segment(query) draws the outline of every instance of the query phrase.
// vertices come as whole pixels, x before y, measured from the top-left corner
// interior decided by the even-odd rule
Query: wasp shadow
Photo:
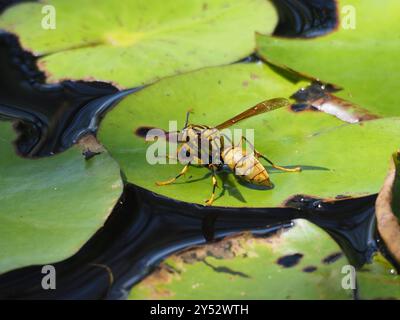
[[[237,187],[235,182],[238,181],[240,184],[240,180],[236,178],[238,177],[233,178],[234,176],[233,172],[226,168],[222,168],[216,171],[216,175],[221,179],[222,185],[218,188],[222,190],[215,199],[216,200],[224,196],[228,191],[228,194],[243,203],[246,203],[246,201],[239,189]],[[190,174],[187,180],[181,181],[177,181],[173,184],[180,185],[189,184],[198,182],[207,179],[211,179],[213,172],[209,171],[201,177],[192,179]],[[202,167],[195,166],[191,167],[197,169]],[[211,193],[211,187],[210,190]]]
[[[222,185],[218,187],[221,190],[217,196],[216,195],[215,201],[221,198],[228,192],[228,195],[233,197],[239,201],[243,203],[248,203],[236,185],[239,184],[247,188],[263,191],[264,190],[271,190],[275,188],[274,182],[271,182],[272,185],[268,187],[269,186],[256,185],[249,182],[237,176],[230,170],[225,166],[216,172],[217,176],[221,179]],[[188,179],[184,181],[177,181],[173,183],[179,185],[195,183],[207,179],[211,179],[212,174],[210,170],[201,177],[192,180],[190,174]],[[316,166],[298,165],[293,165],[289,166],[284,166],[289,169],[300,167],[304,171],[331,171],[329,168]],[[290,174],[290,173],[282,171],[271,166],[266,166],[266,168],[270,174],[282,173],[285,174]],[[192,166],[192,168],[203,168],[196,166]]]
[[[222,197],[228,192],[229,196],[231,196],[235,198],[239,201],[243,203],[247,203],[247,202],[244,197],[240,191],[237,187],[236,182],[240,182],[240,181],[232,172],[225,169],[223,169],[217,173],[220,178],[222,182],[221,191],[219,195],[217,196],[215,200],[216,200]]]

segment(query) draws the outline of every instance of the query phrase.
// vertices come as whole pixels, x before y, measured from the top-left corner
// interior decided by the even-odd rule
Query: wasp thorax
[[[181,163],[189,163],[201,165],[208,164],[213,164],[217,165],[221,164],[221,141],[218,129],[201,126],[190,126],[190,127],[183,129],[179,136],[179,143],[182,143],[178,156]]]

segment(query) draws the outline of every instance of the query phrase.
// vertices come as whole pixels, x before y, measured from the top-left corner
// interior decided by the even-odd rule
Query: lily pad
[[[30,265],[45,264],[56,262],[67,258],[76,253],[89,238],[101,227],[116,203],[122,191],[122,185],[119,168],[109,155],[105,152],[88,160],[84,159],[82,152],[78,147],[74,147],[61,154],[47,158],[33,159],[24,159],[16,155],[11,142],[16,137],[9,122],[0,122],[0,257],[0,273]]]
[[[304,194],[320,198],[334,198],[338,195],[356,197],[378,192],[388,168],[390,155],[398,146],[398,137],[400,133],[400,119],[392,118],[374,120],[357,124],[345,124],[336,118],[321,112],[312,111],[296,113],[285,107],[236,124],[235,129],[254,129],[255,147],[280,166],[301,166],[303,171],[299,173],[288,173],[274,170],[263,161],[270,173],[274,188],[266,190],[255,189],[234,179],[232,174],[220,173],[218,177],[221,188],[217,190],[216,206],[254,207],[271,207],[282,206],[287,199],[299,194]],[[122,100],[105,118],[101,124],[98,135],[100,140],[120,165],[128,181],[151,191],[178,200],[201,204],[211,195],[211,181],[210,172],[204,168],[190,167],[188,173],[173,184],[161,187],[154,183],[174,177],[184,167],[179,164],[150,164],[146,159],[146,153],[150,144],[139,134],[143,128],[154,127],[169,131],[169,120],[177,120],[179,129],[183,127],[187,110],[192,109],[190,122],[196,124],[216,125],[261,101],[276,97],[288,97],[297,85],[290,82],[276,73],[267,65],[256,63],[252,64],[239,64],[222,67],[211,68],[163,80]]]
[[[115,2],[107,0],[85,0],[78,3],[68,0],[49,0],[44,3],[26,3],[12,7],[0,17],[0,27],[17,35],[23,48],[32,52],[39,57],[38,64],[40,69],[46,73],[48,82],[57,82],[64,79],[80,79],[109,81],[123,87],[134,87],[153,82],[160,78],[204,67],[230,63],[246,57],[255,50],[255,31],[270,34],[277,23],[277,14],[271,3],[265,0],[215,0],[211,1],[199,0],[179,0],[163,2],[156,0],[124,0]],[[41,13],[44,4],[54,6],[56,13],[56,29],[43,29],[40,22],[44,19],[47,23],[46,15]]]
[[[247,235],[224,239],[220,242],[202,247],[190,249],[167,258],[162,264],[159,269],[135,286],[130,293],[129,299],[352,299],[352,289],[343,289],[342,284],[343,277],[342,268],[348,263],[337,244],[322,230],[314,225],[304,220],[296,220],[294,227],[290,229],[269,237],[254,237]],[[331,263],[326,263],[326,258],[335,256]]]
[[[365,265],[362,269],[357,271],[358,295],[360,299],[400,299],[400,277],[398,273],[392,265],[379,253],[373,257],[373,261],[370,263]]]
[[[257,40],[258,54],[267,60],[277,65],[283,66],[314,77],[329,83],[334,83],[346,89],[338,93],[339,96],[361,106],[378,115],[387,116],[396,116],[400,115],[398,104],[400,97],[398,86],[400,79],[400,40],[399,36],[400,22],[397,14],[400,9],[400,2],[396,0],[340,0],[338,10],[341,20],[337,28],[327,35],[311,39],[292,39],[258,35]]]

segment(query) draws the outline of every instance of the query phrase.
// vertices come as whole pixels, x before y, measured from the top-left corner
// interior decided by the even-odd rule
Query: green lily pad
[[[42,12],[43,3],[26,3],[10,8],[0,18],[0,27],[17,34],[24,49],[31,51],[39,58],[38,62],[40,69],[46,72],[48,82],[57,82],[64,79],[80,79],[109,81],[123,87],[134,87],[153,82],[160,78],[204,67],[230,63],[243,58],[252,53],[255,47],[255,31],[270,34],[278,21],[276,11],[269,1],[263,0],[179,0],[163,2],[156,0],[124,0],[115,2],[107,0],[85,0],[78,3],[68,0],[49,0],[45,3],[54,6],[56,10],[56,29],[43,29],[40,23],[45,16]]]
[[[78,147],[74,147],[61,154],[47,158],[33,159],[23,159],[15,154],[11,141],[16,137],[9,122],[0,122],[0,273],[30,265],[54,263],[67,258],[76,253],[89,238],[101,227],[116,203],[122,191],[122,185],[119,168],[106,152],[94,157],[89,160],[85,160]]]
[[[189,250],[172,256],[166,259],[158,270],[132,288],[129,299],[352,299],[352,289],[343,289],[342,280],[345,275],[342,271],[343,266],[349,264],[336,243],[322,230],[305,220],[296,220],[295,227],[267,238],[255,238],[248,235],[225,239],[220,242]],[[330,263],[326,264],[326,257],[337,257]]]
[[[362,269],[357,271],[358,295],[360,299],[400,299],[400,277],[393,266],[380,254],[376,254],[370,264],[365,265]]]
[[[230,174],[220,173],[218,177],[221,188],[217,190],[216,206],[254,207],[271,207],[282,206],[287,199],[299,193],[321,198],[334,198],[339,195],[356,197],[378,192],[388,168],[390,155],[398,146],[398,137],[400,133],[400,119],[393,118],[381,119],[355,124],[345,124],[334,117],[324,113],[311,111],[296,113],[285,107],[238,123],[234,129],[254,129],[255,147],[280,166],[301,166],[304,170],[299,173],[288,173],[275,170],[261,160],[269,171],[274,188],[267,190],[258,190],[241,183]],[[160,187],[154,183],[174,177],[184,167],[179,164],[149,164],[146,159],[146,153],[151,143],[135,133],[142,128],[151,127],[161,128],[168,131],[169,120],[178,120],[178,129],[183,127],[187,110],[192,108],[190,122],[196,124],[216,125],[263,100],[281,96],[288,97],[297,85],[281,77],[265,64],[239,64],[222,67],[211,68],[163,80],[126,98],[107,114],[100,126],[98,137],[120,165],[128,181],[156,193],[178,200],[201,204],[211,196],[211,173],[205,168],[190,167],[187,174],[171,185]]]
[[[400,40],[398,33],[400,26],[398,15],[400,4],[399,0],[340,0],[338,11],[341,18],[338,28],[329,34],[321,37],[310,39],[291,39],[258,35],[257,40],[258,54],[274,64],[287,67],[330,83],[334,83],[344,88],[338,95],[355,103],[378,115],[389,116],[396,116],[400,115],[398,104],[400,97],[398,86],[400,82]],[[351,20],[354,11],[355,29],[352,29]]]

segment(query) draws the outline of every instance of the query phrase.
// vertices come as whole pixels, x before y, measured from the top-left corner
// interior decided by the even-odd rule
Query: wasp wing
[[[215,127],[219,130],[227,128],[237,123],[238,122],[257,115],[277,109],[283,107],[289,106],[289,100],[282,98],[276,98],[264,101],[256,105],[228,120],[222,123]]]

